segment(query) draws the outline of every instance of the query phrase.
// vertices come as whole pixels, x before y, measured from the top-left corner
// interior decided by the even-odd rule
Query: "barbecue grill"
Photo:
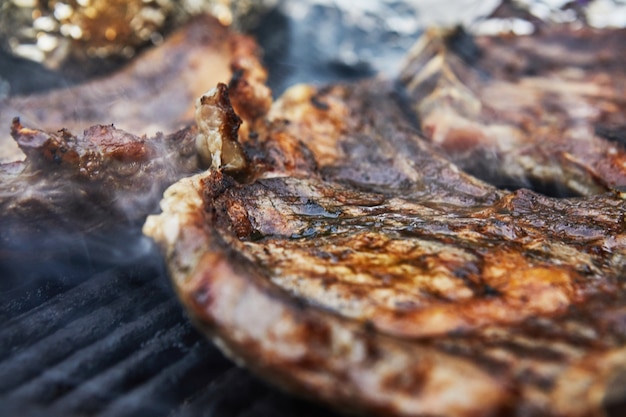
[[[2,327],[0,331],[0,395],[3,415],[108,416],[166,415],[179,416],[296,416],[328,415],[327,411],[291,398],[260,382],[246,371],[236,367],[191,326],[168,287],[156,251],[150,249],[145,255],[136,259],[136,264],[106,268],[96,266],[74,275],[51,275],[47,279],[18,286],[3,292],[1,302]]]
[[[43,244],[39,236],[24,237],[25,249],[5,249],[7,242],[0,242],[0,373],[0,415],[19,416],[205,416],[228,417],[295,416],[308,417],[333,415],[327,409],[290,396],[268,386],[224,357],[205,337],[194,329],[171,291],[159,253],[151,242],[136,232],[129,237],[97,237],[85,241],[80,238],[60,242],[48,238]],[[342,2],[309,1],[286,5],[267,14],[253,33],[264,49],[272,89],[276,95],[295,82],[321,83],[353,80],[380,72],[393,73],[405,52],[421,29],[425,17],[406,2],[381,2],[380,10],[366,10],[355,20],[355,4],[349,7]],[[7,79],[14,94],[23,94],[51,87],[61,87],[69,82],[60,75],[28,62],[0,55],[0,76]],[[389,26],[389,16],[400,19],[402,31]]]

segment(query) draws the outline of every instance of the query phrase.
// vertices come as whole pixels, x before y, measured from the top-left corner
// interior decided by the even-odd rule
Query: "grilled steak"
[[[616,189],[591,197],[556,199],[525,189],[507,193],[461,171],[417,132],[393,83],[374,80],[351,85],[320,88],[296,85],[275,102],[267,114],[252,121],[244,117],[244,130],[222,129],[220,143],[238,140],[248,159],[244,169],[227,173],[216,164],[207,172],[179,181],[168,189],[161,204],[164,213],[148,218],[143,231],[154,238],[163,250],[175,288],[192,317],[228,355],[284,388],[325,402],[339,409],[391,416],[601,416],[626,398],[626,345],[624,273],[626,266],[626,208],[624,193]],[[224,116],[228,96],[215,101],[215,91],[204,114]],[[624,183],[624,177],[615,176],[594,182],[608,187]]]
[[[532,36],[471,36],[461,30],[430,30],[420,39],[410,53],[401,78],[409,93],[424,135],[441,148],[462,168],[482,178],[510,187],[539,187],[558,195],[590,195],[614,188],[626,187],[626,69],[626,30],[604,30],[541,25]]]
[[[12,132],[20,148],[26,155],[26,161],[0,165],[0,207],[2,211],[2,238],[12,233],[21,234],[26,228],[87,231],[119,225],[123,228],[142,221],[155,207],[165,187],[182,177],[198,172],[201,166],[198,160],[195,144],[195,128],[189,128],[168,136],[159,134],[151,138],[139,137],[109,125],[99,125],[89,128],[81,136],[75,136],[66,130],[50,133],[25,127],[16,119],[13,124]]]
[[[159,46],[146,52],[125,68],[109,76],[69,88],[36,95],[12,97],[0,102],[0,162],[16,160],[20,155],[9,135],[11,120],[19,116],[24,124],[45,130],[54,131],[64,128],[74,132],[79,132],[93,125],[114,123],[116,127],[141,135],[145,134],[151,136],[159,132],[175,132],[194,121],[194,99],[218,83],[228,81],[233,73],[239,71],[242,64],[258,63],[256,43],[248,37],[234,33],[209,16],[201,16],[194,19]]]

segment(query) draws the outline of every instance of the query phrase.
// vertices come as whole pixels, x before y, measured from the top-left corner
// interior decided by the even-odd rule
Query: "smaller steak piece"
[[[0,204],[2,227],[1,235],[6,240],[11,234],[16,236],[28,230],[73,230],[86,231],[105,230],[115,226],[123,228],[142,222],[147,214],[155,209],[162,192],[166,187],[180,178],[198,172],[200,168],[195,145],[196,128],[189,128],[168,136],[159,134],[151,138],[136,136],[111,126],[97,125],[86,130],[82,135],[76,136],[65,130],[53,133],[27,128],[15,118],[12,128],[12,134],[20,148],[26,155],[25,161],[0,165]]]
[[[408,91],[424,135],[440,147],[461,167],[474,175],[504,187],[535,187],[557,195],[591,195],[615,188],[626,187],[626,100],[626,30],[602,30],[561,26],[547,27],[539,26],[535,34],[527,36],[471,36],[461,30],[431,29],[416,43],[400,76]]]
[[[149,216],[143,230],[162,247],[175,289],[191,316],[228,355],[285,389],[314,398],[340,409],[383,416],[520,417],[579,417],[602,414],[602,408],[623,399],[626,351],[624,270],[626,266],[626,204],[618,191],[586,198],[554,199],[524,189],[508,194],[468,175],[438,155],[431,144],[418,135],[407,120],[390,83],[378,80],[320,89],[299,85],[287,91],[272,107],[266,117],[252,122],[239,138],[252,166],[240,181],[216,168],[178,182],[165,191],[161,215]],[[223,141],[236,139],[233,129],[223,129]]]

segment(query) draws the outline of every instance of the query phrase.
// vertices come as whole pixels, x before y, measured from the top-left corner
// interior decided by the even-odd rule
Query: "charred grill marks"
[[[400,108],[394,85],[378,80],[350,86],[332,86],[320,91],[304,86],[290,90],[270,109],[268,120],[254,122],[255,137],[243,137],[258,167],[245,183],[238,183],[217,171],[203,176],[199,182],[187,182],[173,187],[192,201],[204,194],[201,237],[210,250],[193,255],[205,259],[184,272],[171,265],[174,282],[182,293],[208,285],[213,291],[249,295],[248,302],[269,296],[277,324],[290,335],[276,339],[275,328],[263,331],[234,320],[226,310],[241,310],[225,301],[214,306],[191,306],[194,315],[212,325],[211,333],[254,369],[294,390],[317,391],[320,399],[336,404],[348,403],[388,415],[477,415],[504,412],[508,415],[576,415],[569,401],[581,395],[567,378],[589,378],[604,387],[622,349],[618,299],[595,315],[596,303],[607,294],[621,293],[620,275],[626,259],[624,205],[617,193],[571,199],[554,199],[523,189],[508,194],[471,177],[441,157],[435,148],[418,135]],[[433,375],[459,360],[488,378],[476,386],[489,391],[493,402],[487,405],[470,400],[458,409],[444,401],[433,405]],[[170,196],[165,198],[162,218],[150,218],[145,231],[158,239],[173,259],[185,259],[187,243],[168,240],[163,230],[169,217],[195,231],[197,221],[195,210],[176,210]],[[396,349],[420,352],[407,374],[385,364],[397,353]],[[300,350],[309,337],[309,319],[322,324],[325,336],[316,347]],[[371,396],[363,382],[371,379],[388,397]],[[377,357],[355,361],[365,340]],[[578,400],[579,410],[592,410],[602,406],[594,399]],[[294,363],[280,343],[288,343],[304,356]],[[445,366],[436,358],[441,354],[449,356]],[[411,407],[403,408],[406,394],[411,396]],[[277,346],[262,344],[265,337],[276,341]],[[244,349],[237,335],[247,334]],[[338,342],[339,333],[350,342]]]

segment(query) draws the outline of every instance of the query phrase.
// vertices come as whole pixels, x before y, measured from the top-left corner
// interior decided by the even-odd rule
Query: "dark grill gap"
[[[217,417],[252,416],[328,416],[329,412],[281,393],[260,382],[246,371],[236,367],[191,326],[168,287],[160,265],[155,265],[153,253],[135,263],[141,267],[117,267],[96,274],[86,273],[82,281],[76,277],[56,279],[25,286],[11,304],[4,304],[2,314],[7,318],[0,326],[0,416],[174,416],[213,416]],[[15,294],[14,289],[0,294],[2,301]]]

